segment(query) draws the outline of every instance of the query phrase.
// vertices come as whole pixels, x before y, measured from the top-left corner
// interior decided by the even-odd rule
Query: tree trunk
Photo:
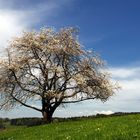
[[[51,107],[49,103],[50,103],[48,100],[47,104],[43,98],[42,103],[42,112],[43,118],[46,122],[50,123],[52,120],[52,116],[57,107],[59,106],[61,102],[57,102],[52,106]]]
[[[53,113],[45,111],[42,112],[43,118],[47,123],[50,123],[52,121],[52,117]]]

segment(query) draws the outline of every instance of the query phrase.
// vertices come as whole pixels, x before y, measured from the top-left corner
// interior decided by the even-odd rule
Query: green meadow
[[[24,126],[8,126],[6,129],[0,130],[0,140],[134,140],[140,140],[140,114],[136,114],[134,115],[116,116],[112,117],[96,118],[91,119],[91,118],[80,119],[76,121],[59,122],[55,122],[50,124],[43,125],[30,127]]]

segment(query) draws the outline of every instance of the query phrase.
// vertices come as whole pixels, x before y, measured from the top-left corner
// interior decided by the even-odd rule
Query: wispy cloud
[[[135,111],[139,111],[140,101],[140,73],[140,67],[136,66],[129,66],[127,67],[121,67],[111,68],[110,71],[112,74],[113,79],[118,81],[122,88],[113,98],[112,96],[112,100],[107,103],[108,105],[113,106],[115,111],[117,110],[120,111],[128,111],[132,112]]]
[[[111,74],[112,72],[113,77],[119,79],[125,79],[128,78],[126,79],[132,78],[130,79],[134,79],[138,78],[136,79],[140,78],[140,73],[139,75],[140,71],[140,67],[123,67],[119,68],[110,68],[109,72],[110,71]]]
[[[140,83],[140,67],[136,67],[138,66],[134,67],[118,68],[111,68],[110,71],[112,74],[113,79],[118,81],[120,84],[122,88],[119,92],[118,98],[120,99],[118,100],[124,100],[124,102],[128,100],[136,100],[136,102],[139,98],[140,100],[140,85],[139,87]]]
[[[25,5],[24,1],[19,3],[19,1],[15,0],[9,1],[11,0],[3,1],[5,0],[0,0],[0,50],[2,53],[4,49],[7,45],[7,41],[11,39],[11,37],[14,37],[20,35],[23,31],[30,30],[31,30],[33,26],[38,24],[42,22],[45,19],[46,22],[50,20],[54,15],[58,14],[61,9],[63,9],[64,6],[69,4],[70,2],[70,0],[64,1],[66,0],[60,0],[59,2],[56,0],[40,1],[37,3],[32,3],[32,8],[30,3],[28,6],[27,2]],[[47,26],[45,25],[40,25],[43,26]]]
[[[4,11],[0,10],[0,46],[1,52],[7,45],[8,39],[9,41],[11,37],[19,35],[23,30],[27,29],[27,25],[22,19],[22,15],[19,16],[18,14],[12,11]]]

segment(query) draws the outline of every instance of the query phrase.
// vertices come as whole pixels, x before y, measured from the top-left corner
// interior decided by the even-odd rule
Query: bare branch
[[[87,100],[95,99],[97,97],[90,97],[92,98],[87,98],[78,100],[72,101],[63,101],[60,103],[64,104],[71,103],[75,103]]]

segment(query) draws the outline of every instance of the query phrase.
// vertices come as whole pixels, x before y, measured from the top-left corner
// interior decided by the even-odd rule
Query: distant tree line
[[[4,129],[5,128],[5,124],[8,123],[11,125],[22,126],[33,126],[40,125],[48,123],[47,121],[43,121],[45,120],[41,118],[17,118],[13,119],[5,118],[0,118],[0,129]],[[140,112],[118,112],[108,115],[103,114],[99,114],[88,116],[73,117],[67,118],[59,118],[57,117],[53,118],[53,122],[55,123],[58,122],[73,121],[77,121],[85,119],[95,119],[99,118],[108,117],[121,116],[135,114],[140,114]]]

